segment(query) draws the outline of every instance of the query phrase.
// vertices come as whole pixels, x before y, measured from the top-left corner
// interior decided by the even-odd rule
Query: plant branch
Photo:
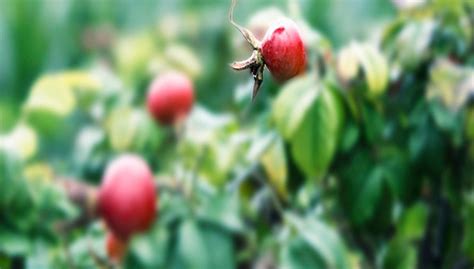
[[[234,21],[233,14],[235,6],[237,2],[237,0],[232,0],[231,6],[229,10],[229,20],[232,25],[240,31],[243,36],[252,47],[255,50],[259,50],[260,46],[260,42],[254,35],[254,34],[247,29],[241,26]]]

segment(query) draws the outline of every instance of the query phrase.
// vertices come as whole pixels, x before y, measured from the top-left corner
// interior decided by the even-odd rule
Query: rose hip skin
[[[187,115],[191,109],[194,101],[194,91],[192,82],[186,75],[176,72],[170,72],[159,76],[152,82],[148,90],[147,105],[149,111],[155,120],[164,125],[170,125],[177,122],[181,118]]]
[[[261,44],[261,50],[263,57],[265,63],[274,78],[279,82],[284,82],[289,79],[304,72],[306,67],[306,56],[304,44],[298,32],[296,24],[292,21],[288,19],[280,19],[269,28]]]
[[[112,232],[108,232],[106,238],[106,248],[107,254],[110,260],[114,262],[119,263],[123,258],[124,257],[127,250],[127,242],[120,239],[115,236]]]
[[[120,157],[112,161],[107,168],[99,191],[98,206],[100,215],[103,217],[110,230],[119,238],[126,242],[132,234],[139,232],[146,231],[155,219],[156,209],[156,192],[152,173],[146,162],[140,156],[128,154]]]

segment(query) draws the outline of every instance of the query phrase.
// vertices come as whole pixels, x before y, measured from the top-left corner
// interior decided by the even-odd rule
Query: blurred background
[[[474,6],[473,0],[238,0],[233,18],[261,38],[273,20],[285,16],[295,20],[305,45],[308,63],[306,74],[279,85],[267,70],[261,91],[253,103],[250,98],[253,81],[248,72],[237,72],[228,67],[231,62],[249,57],[252,49],[228,20],[229,0],[0,0],[0,268],[227,268],[284,269],[333,268],[432,269],[436,268],[469,269],[474,267]],[[125,153],[139,154],[151,166],[158,189],[158,215],[149,231],[134,236],[119,264],[108,256],[105,248],[107,228],[95,210],[97,193],[108,162]],[[182,72],[194,83],[195,104],[184,123],[167,126],[155,122],[146,109],[146,96],[151,80],[170,70]]]
[[[198,81],[199,100],[216,108],[223,108],[229,100],[231,90],[218,90],[236,76],[228,69],[222,68],[222,64],[232,62],[235,54],[232,39],[239,34],[228,23],[229,1],[213,1],[209,0],[189,1],[114,1],[110,0],[90,1],[70,1],[66,0],[26,1],[3,0],[1,4],[0,17],[0,51],[2,58],[0,65],[1,105],[4,116],[0,129],[7,130],[12,123],[34,80],[43,73],[87,66],[101,57],[105,57],[122,39],[161,31],[154,42],[158,43],[157,50],[166,48],[159,43],[171,38],[171,44],[184,45],[199,57],[198,62],[207,70]],[[323,33],[337,46],[356,38],[364,38],[371,34],[370,28],[377,27],[379,22],[386,21],[395,15],[395,9],[390,1],[362,0],[336,1],[322,0],[320,1],[297,1],[308,23]],[[244,24],[259,10],[271,7],[275,7],[285,10],[289,5],[288,1],[247,1],[239,5],[235,12],[236,19]]]

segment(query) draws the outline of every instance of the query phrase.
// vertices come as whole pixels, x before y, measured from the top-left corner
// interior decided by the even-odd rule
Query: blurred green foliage
[[[109,54],[102,49],[109,46],[115,37],[142,36],[142,38],[121,38],[115,50],[117,57],[118,69],[126,83],[131,79],[140,79],[140,74],[123,74],[140,65],[144,68],[144,63],[150,60],[153,41],[161,49],[160,53],[166,53],[164,44],[169,39],[174,42],[193,44],[192,51],[200,56],[201,66],[206,70],[196,82],[201,90],[198,92],[200,99],[216,108],[222,108],[229,105],[230,91],[215,91],[236,83],[231,71],[221,68],[232,60],[235,54],[230,37],[234,35],[227,19],[227,11],[229,4],[225,1],[201,0],[197,1],[183,0],[172,1],[130,0],[102,0],[98,1],[64,0],[59,1],[53,0],[40,1],[36,0],[5,0],[0,2],[0,52],[2,59],[0,66],[0,94],[3,119],[0,125],[0,130],[8,130],[15,123],[19,107],[26,97],[32,83],[40,74],[54,72],[73,66],[87,66],[100,55]],[[366,36],[365,27],[375,21],[380,21],[384,15],[393,15],[393,9],[390,4],[372,0],[352,1],[337,3],[325,1],[301,1],[304,18],[334,40],[336,45],[356,37]],[[277,1],[247,1],[236,10],[236,17],[243,22],[247,21],[255,11],[271,6],[286,8],[293,1],[281,0]],[[147,40],[146,32],[161,31],[163,35],[157,40]],[[355,23],[341,24],[339,14],[355,13],[345,17],[352,18]],[[123,51],[120,44],[141,48],[128,52]],[[365,6],[374,9],[371,16],[365,16]],[[171,56],[176,55],[175,48],[166,50]],[[181,57],[188,57],[179,51]]]
[[[106,228],[99,219],[67,227],[84,214],[61,186],[63,176],[98,186],[107,162],[121,153],[134,152],[148,160],[159,186],[159,214],[151,230],[132,239],[123,267],[128,268],[238,268],[473,268],[474,260],[474,5],[471,0],[393,1],[362,0],[344,1],[320,0],[238,1],[235,17],[241,24],[259,28],[276,14],[284,14],[298,22],[308,53],[308,73],[279,86],[268,73],[256,102],[250,102],[251,77],[233,72],[227,63],[249,54],[249,49],[227,19],[228,1],[74,0],[4,0],[0,2],[0,222],[0,268],[90,268],[109,267],[104,246]],[[145,101],[148,84],[154,77],[171,68],[186,73],[195,83],[197,102],[183,126],[169,128],[156,124],[146,111]]]

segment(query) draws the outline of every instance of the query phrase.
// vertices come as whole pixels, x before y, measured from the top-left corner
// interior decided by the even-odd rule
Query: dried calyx
[[[252,101],[254,100],[258,92],[263,81],[263,73],[265,65],[261,51],[261,43],[254,35],[254,34],[247,29],[237,24],[233,19],[233,11],[236,4],[236,0],[232,0],[231,7],[229,11],[229,19],[232,25],[238,29],[246,40],[251,46],[253,50],[252,55],[248,59],[240,61],[233,62],[230,66],[235,70],[239,71],[249,69],[254,79],[254,84],[252,94]]]

